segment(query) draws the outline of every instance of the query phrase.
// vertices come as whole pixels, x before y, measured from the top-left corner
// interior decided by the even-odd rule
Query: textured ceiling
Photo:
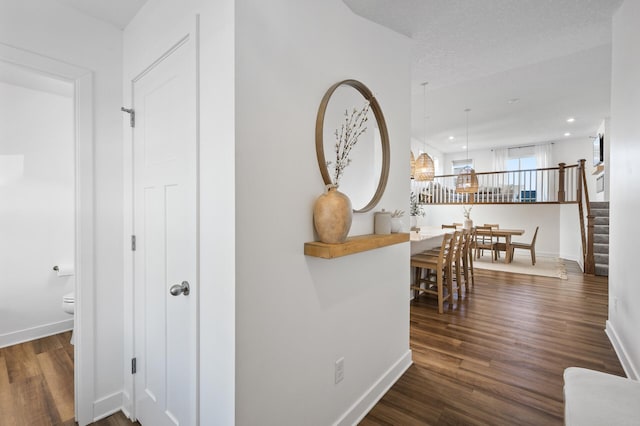
[[[564,132],[572,132],[572,137],[587,138],[594,134],[601,122],[609,113],[610,91],[611,17],[623,0],[342,0],[357,14],[408,36],[413,40],[412,87],[412,134],[415,139],[427,142],[445,152],[463,151],[465,128],[465,108],[471,108],[469,115],[469,150],[562,140]],[[56,0],[81,12],[123,29],[147,0]],[[422,84],[427,80],[426,113]],[[571,125],[565,121],[570,115],[577,120]],[[516,98],[520,100],[515,103],[507,102]]]
[[[412,71],[413,136],[424,141],[424,106],[422,82],[427,81],[427,141],[445,152],[461,151],[461,137],[464,133],[464,108],[471,108],[469,131],[470,149],[561,140],[567,130],[577,137],[587,137],[593,134],[609,110],[611,17],[623,0],[343,0],[355,13],[408,36],[414,41]],[[568,127],[565,120],[573,115],[577,121]],[[456,137],[453,143],[447,139],[452,135]],[[515,103],[507,103],[514,98],[520,99]]]

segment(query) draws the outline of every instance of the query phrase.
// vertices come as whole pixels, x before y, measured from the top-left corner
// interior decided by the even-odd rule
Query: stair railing
[[[455,190],[457,175],[453,174],[435,176],[433,181],[412,181],[411,191],[415,193],[419,204],[498,204],[543,203],[577,203],[576,195],[578,184],[581,180],[578,168],[579,164],[567,165],[563,163],[559,163],[558,167],[509,171],[481,172],[476,173],[478,181],[478,190],[473,193],[459,193]]]
[[[578,168],[580,176],[578,180],[577,191],[577,197],[578,203],[583,256],[584,272],[588,274],[595,274],[594,236],[595,217],[591,212],[585,166],[586,160],[580,159]],[[587,228],[585,234],[584,211],[583,201],[586,206]]]

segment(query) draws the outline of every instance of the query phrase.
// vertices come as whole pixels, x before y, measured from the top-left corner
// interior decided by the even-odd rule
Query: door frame
[[[93,422],[94,384],[94,329],[94,287],[95,283],[94,254],[94,182],[93,97],[93,74],[90,70],[9,45],[0,43],[0,60],[19,65],[74,84],[74,112],[75,218],[75,251],[74,256],[76,281],[75,285],[74,346],[74,388],[75,394],[74,407],[76,420],[81,425]]]
[[[135,405],[135,379],[131,372],[133,359],[135,356],[135,285],[134,254],[131,248],[131,236],[135,234],[134,223],[134,181],[133,130],[130,126],[130,116],[126,113],[123,117],[123,133],[124,207],[124,239],[125,243],[124,256],[124,352],[124,377],[123,412],[130,420],[136,420]],[[130,104],[125,107],[134,109],[134,84],[186,40],[194,45],[194,57],[192,58],[195,69],[195,102],[196,174],[196,282],[193,284],[199,286],[200,282],[200,172],[200,36],[200,15],[195,15],[192,25],[183,32],[178,31],[173,34],[173,43],[166,43],[163,50],[154,50],[154,54],[148,56],[151,60],[146,61],[147,66],[124,76],[125,93],[123,99]],[[195,412],[196,425],[200,424],[200,289],[196,293],[196,331],[195,335],[196,373],[195,393],[196,397]]]

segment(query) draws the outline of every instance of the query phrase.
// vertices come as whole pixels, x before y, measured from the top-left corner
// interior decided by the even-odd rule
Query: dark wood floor
[[[476,270],[476,288],[458,305],[438,316],[436,300],[423,296],[411,304],[411,346],[414,364],[362,421],[360,425],[514,425],[561,425],[563,421],[562,373],[565,367],[579,366],[620,375],[624,373],[603,330],[607,316],[607,278],[582,275],[575,263],[567,263],[568,280]],[[73,347],[69,344],[70,332],[0,349],[0,425],[5,426],[73,425]],[[98,426],[123,426],[132,424],[121,412],[94,424]]]
[[[75,426],[74,415],[74,348],[70,343],[71,331],[0,349],[0,426]],[[93,424],[97,426],[124,426],[133,424],[121,412]]]
[[[476,286],[460,305],[438,316],[436,300],[423,295],[411,304],[411,346],[414,363],[362,421],[362,425],[563,425],[563,370],[570,366],[583,367],[624,376],[623,370],[604,332],[607,315],[607,278],[583,275],[575,262],[567,262],[568,280],[476,270]]]

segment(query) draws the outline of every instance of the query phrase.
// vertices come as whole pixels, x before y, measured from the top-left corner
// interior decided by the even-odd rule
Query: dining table
[[[505,263],[511,263],[512,259],[511,254],[511,236],[519,236],[523,235],[525,231],[522,229],[509,229],[495,228],[490,231],[483,229],[476,229],[477,236],[489,236],[490,234],[494,237],[500,238],[504,238],[505,242],[504,244],[505,254]]]

